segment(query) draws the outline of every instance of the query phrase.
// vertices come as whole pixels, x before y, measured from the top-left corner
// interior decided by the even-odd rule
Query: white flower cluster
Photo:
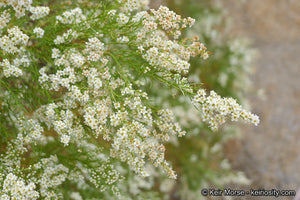
[[[41,83],[49,82],[52,89],[59,90],[62,86],[68,89],[64,101],[57,104],[51,104],[38,110],[39,119],[43,121],[55,130],[61,137],[61,142],[68,145],[71,140],[79,142],[83,135],[77,133],[83,131],[81,126],[74,124],[79,119],[72,110],[79,108],[80,112],[84,119],[84,123],[92,129],[97,137],[101,134],[105,140],[113,140],[111,152],[111,156],[120,158],[122,161],[126,161],[132,169],[142,176],[147,176],[148,174],[145,170],[145,157],[148,156],[155,166],[159,166],[166,171],[171,178],[176,178],[175,174],[163,157],[165,149],[163,145],[159,143],[155,144],[156,140],[160,139],[164,141],[168,140],[168,134],[177,135],[184,135],[179,126],[174,120],[170,111],[162,111],[158,113],[159,119],[154,121],[152,118],[152,111],[142,103],[143,99],[148,100],[147,94],[140,91],[133,90],[131,86],[123,88],[121,91],[123,101],[114,102],[114,107],[112,107],[112,99],[107,97],[108,93],[105,91],[114,92],[110,89],[110,85],[116,90],[124,85],[124,81],[119,78],[112,78],[112,71],[108,68],[109,62],[103,55],[104,45],[98,38],[90,38],[86,43],[86,47],[82,53],[78,52],[66,51],[62,56],[58,49],[52,49],[52,55],[55,64],[64,66],[64,70],[57,70],[56,74],[46,75],[46,68],[40,69],[41,76],[46,78],[40,79]],[[86,77],[88,90],[83,91],[74,85],[78,80],[82,81],[82,75]],[[88,67],[84,64],[86,60],[98,61],[101,57],[101,68]],[[97,55],[97,59],[90,59],[92,54]],[[110,129],[105,125],[109,122],[111,126]],[[158,130],[154,130],[154,124],[158,126]],[[54,109],[62,111],[57,114]],[[110,80],[110,84],[107,84],[106,80]]]
[[[44,34],[44,30],[42,28],[38,27],[36,27],[35,29],[34,27],[33,33],[35,33],[36,34],[38,38],[42,38]]]
[[[201,106],[202,115],[203,121],[208,123],[210,127],[214,130],[218,129],[219,125],[225,123],[227,116],[231,117],[231,121],[237,121],[239,118],[249,123],[256,125],[258,125],[259,121],[259,117],[256,115],[249,112],[245,110],[232,98],[222,98],[213,91],[211,91],[209,96],[206,96],[204,89],[200,89],[194,97],[193,102],[195,106]]]
[[[125,12],[131,12],[137,10],[143,9],[147,9],[148,8],[149,0],[123,0],[122,2],[123,4],[121,8],[120,9]]]
[[[25,11],[30,9],[32,2],[32,0],[5,0],[0,2],[0,7],[3,7],[12,6],[15,12],[15,16],[18,18],[25,16]]]
[[[3,59],[3,60],[0,64],[3,68],[3,75],[6,77],[15,76],[17,77],[22,75],[23,73],[21,69],[19,67],[23,65],[23,66],[27,67],[28,66],[30,61],[29,60],[26,54],[26,52],[24,48],[27,44],[29,39],[29,37],[25,34],[17,27],[12,27],[14,28],[7,29],[8,35],[3,35],[5,36],[0,37],[0,47],[3,51],[4,54],[15,54],[14,58],[11,63],[8,59]]]
[[[55,104],[53,103],[46,106],[41,107],[37,112],[36,114],[40,117],[41,117],[41,121],[43,121],[47,124],[48,128],[52,128],[59,134],[61,142],[66,146],[69,144],[71,138],[73,138],[73,140],[77,140],[79,141],[83,136],[83,128],[81,125],[73,124],[75,119],[76,119],[72,111],[68,110],[62,110],[58,113],[54,111],[62,104]]]
[[[20,155],[21,155],[28,151],[24,146],[24,138],[22,134],[18,134],[18,135],[12,142],[8,143],[5,154],[0,154],[1,155],[0,160],[3,165],[1,167],[1,171],[9,173],[14,171],[16,169],[20,169],[21,165],[21,159]],[[2,168],[6,166],[6,170]]]
[[[24,128],[28,129],[27,131],[29,134],[24,137],[24,142],[28,144],[28,143],[33,142],[39,140],[42,135],[42,134],[44,131],[43,127],[39,124],[37,120],[31,119],[27,120],[29,121],[24,122],[24,127]],[[25,125],[25,123],[26,123],[28,124]]]
[[[66,42],[71,42],[72,40],[77,38],[78,37],[78,33],[74,30],[70,29],[65,33],[64,32],[62,36],[60,36],[58,35],[54,41],[55,44],[57,45],[62,44]]]
[[[203,44],[196,41],[196,38],[192,40],[192,44],[181,44],[177,41],[168,39],[168,34],[172,35],[177,40],[181,33],[180,30],[186,28],[187,25],[192,26],[195,20],[191,18],[181,19],[181,16],[176,14],[172,11],[171,11],[166,7],[161,6],[158,10],[151,10],[151,15],[146,12],[139,12],[133,17],[133,21],[137,21],[142,19],[143,25],[143,29],[137,33],[137,41],[142,41],[142,45],[138,47],[144,59],[148,61],[154,68],[158,70],[169,71],[174,71],[178,73],[187,73],[190,65],[188,62],[191,56],[195,56],[200,55],[202,58],[207,59],[209,54],[206,52],[206,48]],[[166,34],[160,30],[160,27],[168,33]]]
[[[232,68],[232,73],[236,74],[236,77],[237,81],[235,81],[233,87],[237,89],[242,91],[242,90],[246,91],[250,89],[252,84],[250,78],[249,80],[249,75],[253,73],[253,68],[252,64],[253,60],[257,57],[257,51],[254,49],[250,48],[250,41],[246,39],[236,39],[228,42],[232,56],[230,58],[229,62],[233,69]]]
[[[33,20],[36,20],[44,17],[49,14],[50,10],[49,7],[39,6],[35,7],[31,6],[30,5],[29,10],[32,14],[30,18]]]
[[[117,22],[120,24],[124,25],[125,24],[129,21],[129,17],[124,14],[125,13],[120,13],[117,18]]]
[[[91,176],[90,181],[97,187],[95,188],[100,188],[100,190],[104,191],[108,188],[104,185],[111,185],[120,180],[120,173],[116,170],[115,170],[113,165],[106,163],[105,163],[95,170],[91,170],[90,175],[91,173]],[[105,180],[104,178],[105,176]],[[117,191],[116,192],[117,194]]]
[[[36,189],[36,185],[32,182],[28,182],[30,183],[26,185],[26,181],[21,178],[17,176],[12,173],[10,173],[6,175],[6,176],[3,183],[0,194],[0,198],[1,200],[18,199],[32,199],[34,200],[39,198],[39,193],[34,189]]]
[[[87,56],[87,60],[96,62],[97,61],[102,57],[104,48],[104,43],[101,42],[98,38],[94,37],[88,39],[88,42],[86,42],[86,47],[84,51],[84,52]],[[105,63],[104,64],[105,66]]]
[[[7,59],[4,59],[3,62],[0,63],[0,66],[4,67],[3,68],[3,75],[6,77],[14,76],[17,77],[22,75],[22,70],[19,68],[11,64],[10,63]]]
[[[81,23],[81,22],[86,20],[86,17],[82,14],[82,10],[79,8],[75,8],[75,9],[68,11],[65,12],[61,15],[63,16],[58,16],[56,17],[57,21],[58,21],[64,24],[73,24],[73,23],[77,24]]]
[[[22,75],[23,73],[19,66],[23,65],[24,66],[29,66],[28,52],[25,50],[29,40],[29,36],[25,34],[21,31],[19,27],[15,26],[7,29],[8,35],[1,35],[0,40],[0,47],[3,51],[4,55],[8,53],[14,55],[12,60],[7,59],[3,59],[0,64],[3,68],[3,75],[6,77],[14,76],[18,77]],[[50,11],[48,7],[31,7],[32,0],[13,0],[11,1],[1,1],[1,7],[7,7],[9,10],[11,6],[15,12],[14,16],[18,18],[25,16],[25,11],[28,10],[33,13],[31,17],[33,19],[37,19],[46,16]],[[11,16],[8,10],[2,10],[0,17],[0,30],[5,28],[11,20]],[[34,30],[38,37],[42,37],[44,32],[39,28]]]
[[[48,15],[50,11],[49,7],[41,6],[39,6],[35,7],[31,6],[32,2],[32,0],[5,0],[0,2],[0,7],[6,7],[11,6],[15,12],[15,16],[18,18],[25,16],[25,14],[26,10],[30,11],[32,14],[30,18],[33,20],[39,19]],[[2,22],[2,20],[0,20],[0,24],[2,23],[6,23],[10,20],[7,20],[9,18],[9,15],[4,11],[3,15],[1,17],[6,15],[6,20],[7,21]]]
[[[189,17],[185,19],[181,19],[181,16],[176,14],[175,12],[169,10],[169,8],[164,6],[160,6],[158,10],[153,10],[152,8],[151,12],[154,14],[155,19],[162,28],[162,29],[172,33],[175,39],[178,39],[181,34],[180,30],[178,29],[182,28],[182,29],[186,28],[186,24],[187,25],[190,27],[194,25],[195,19],[193,19]]]
[[[43,172],[38,176],[40,176],[36,181],[40,188],[40,192],[41,196],[45,198],[46,197],[51,200],[50,196],[51,197],[57,198],[57,194],[54,193],[51,189],[62,184],[66,179],[69,171],[69,169],[61,164],[57,164],[58,160],[57,156],[56,155],[52,155],[48,158],[44,158],[40,160],[40,161],[33,165],[33,170],[38,171],[39,170]]]
[[[3,11],[3,12],[0,17],[0,30],[2,30],[5,26],[6,28],[7,24],[11,19],[10,15],[7,11]]]
[[[0,38],[0,48],[5,52],[13,54],[17,52],[18,52],[18,46],[21,45],[27,45],[27,43],[29,39],[29,37],[25,34],[17,27],[16,26],[7,30],[8,34],[9,35],[5,35]]]

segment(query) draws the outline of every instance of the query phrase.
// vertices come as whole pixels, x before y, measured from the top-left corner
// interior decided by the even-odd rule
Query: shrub
[[[198,84],[191,84],[186,77],[189,71],[191,57],[200,57],[206,60],[211,52],[196,38],[186,39],[181,37],[181,31],[193,25],[195,20],[191,18],[184,18],[163,6],[156,10],[145,11],[147,2],[134,0],[117,1],[39,1],[21,0],[23,1],[1,1],[0,69],[1,83],[0,87],[1,135],[0,194],[2,199],[66,199],[70,198],[77,199],[85,198],[114,199],[118,196],[128,198],[133,194],[132,190],[147,187],[155,173],[162,173],[175,180],[177,175],[165,158],[165,143],[171,138],[184,136],[186,132],[181,128],[179,116],[173,115],[174,105],[167,107],[160,103],[160,98],[171,93],[177,98],[181,96],[190,99],[190,103],[199,111],[202,121],[206,122],[211,129],[215,130],[227,120],[235,121],[239,119],[256,125],[260,122],[257,116],[243,109],[233,98],[227,97],[223,98],[212,90],[207,96],[204,89]],[[160,194],[146,192],[142,194],[153,199]],[[129,184],[136,179],[140,182],[134,186]],[[164,94],[154,95],[155,91],[160,92],[163,87]],[[125,190],[130,187],[131,193]]]

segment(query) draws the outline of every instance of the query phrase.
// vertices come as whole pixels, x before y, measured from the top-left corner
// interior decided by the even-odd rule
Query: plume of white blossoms
[[[123,180],[120,170],[127,167],[141,177],[150,176],[153,172],[146,167],[151,165],[160,169],[171,178],[176,179],[176,174],[165,158],[165,144],[171,136],[182,137],[187,133],[181,128],[171,108],[163,108],[148,93],[152,81],[180,91],[193,99],[193,103],[200,108],[204,120],[215,130],[228,116],[235,120],[239,118],[257,125],[258,118],[241,108],[233,99],[220,97],[213,92],[207,98],[202,89],[198,91],[188,81],[186,77],[189,70],[189,59],[195,55],[207,60],[209,53],[204,44],[196,39],[181,39],[181,31],[192,26],[195,20],[191,18],[183,18],[162,5],[158,10],[140,11],[145,5],[145,1],[131,0],[101,2],[81,1],[69,7],[69,2],[61,2],[62,10],[55,10],[52,14],[47,6],[36,6],[30,1],[15,1],[11,3],[5,1],[7,12],[3,11],[0,16],[7,19],[2,23],[2,27],[11,22],[7,13],[15,11],[17,18],[24,16],[21,20],[28,21],[28,27],[9,26],[0,36],[0,55],[5,57],[1,60],[0,77],[0,103],[2,99],[2,90],[13,97],[5,100],[7,111],[5,115],[7,129],[17,132],[17,136],[13,135],[5,153],[1,154],[4,165],[0,165],[0,171],[6,176],[16,174],[24,179],[15,178],[25,190],[32,191],[32,198],[62,198],[62,195],[69,192],[60,187],[65,181],[67,187],[99,193],[109,189],[118,196],[117,182]],[[14,182],[9,182],[7,191],[11,192]],[[17,105],[17,109],[11,109],[9,105]],[[55,6],[49,1],[49,6]],[[52,16],[43,19],[48,14]],[[9,87],[16,87],[12,91]],[[30,183],[36,183],[36,187]]]
[[[218,130],[218,128],[221,124],[225,123],[227,116],[233,121],[238,121],[239,118],[249,123],[256,125],[258,125],[259,121],[259,117],[257,115],[253,114],[248,111],[244,110],[233,98],[222,98],[213,91],[211,91],[209,96],[206,96],[205,90],[201,89],[197,93],[193,98],[193,102],[195,106],[199,108],[202,113],[202,118],[204,122],[208,123],[212,130]]]

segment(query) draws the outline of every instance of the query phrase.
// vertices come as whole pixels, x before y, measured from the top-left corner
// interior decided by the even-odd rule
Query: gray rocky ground
[[[261,116],[261,124],[254,128],[248,127],[244,129],[242,139],[237,141],[231,141],[228,146],[235,147],[228,150],[228,155],[235,168],[246,172],[247,176],[253,180],[252,187],[259,187],[267,189],[273,188],[282,189],[293,189],[297,190],[300,186],[300,0],[244,0],[242,4],[237,4],[235,0],[226,0],[226,4],[222,1],[228,10],[228,16],[232,17],[233,34],[239,36],[246,36],[252,39],[255,48],[259,49],[260,55],[255,65],[256,71],[252,78],[253,82],[255,88],[262,88],[265,92],[265,98],[259,98],[254,95],[249,97],[251,101],[253,111]]]

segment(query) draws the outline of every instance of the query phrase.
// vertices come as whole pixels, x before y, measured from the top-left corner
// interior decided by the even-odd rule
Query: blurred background
[[[232,142],[237,150],[227,148],[230,154],[231,160],[236,168],[245,171],[248,177],[253,180],[253,186],[260,186],[264,188],[293,189],[297,190],[300,186],[300,72],[300,1],[295,0],[281,1],[268,0],[262,1],[257,0],[243,1],[239,4],[232,0],[228,0],[224,6],[228,11],[227,16],[232,18],[232,34],[238,37],[247,37],[253,41],[253,47],[257,49],[260,54],[255,63],[255,72],[251,77],[254,88],[264,91],[262,98],[253,95],[248,97],[253,111],[261,116],[261,123],[258,127],[254,128],[249,127],[244,131],[242,140]]]
[[[196,19],[196,24],[191,30],[186,32],[185,36],[199,35],[201,40],[214,54],[206,61],[192,60],[191,79],[202,82],[208,90],[213,89],[223,96],[234,96],[242,104],[260,116],[261,122],[259,126],[241,125],[234,124],[225,126],[217,133],[211,133],[203,127],[198,135],[186,140],[183,145],[196,147],[187,149],[184,155],[191,155],[190,160],[199,160],[201,167],[191,164],[185,166],[177,160],[176,166],[180,171],[179,177],[180,183],[177,189],[185,187],[185,193],[176,194],[171,192],[170,199],[193,199],[197,196],[197,192],[202,187],[231,185],[238,189],[246,188],[283,189],[298,190],[300,186],[300,0],[223,0],[152,0],[150,6],[155,9],[160,5],[165,5],[184,17],[190,16]],[[217,178],[225,174],[224,169],[230,169],[237,179],[229,175],[221,180]],[[196,173],[201,173],[201,184],[192,178],[200,178]],[[200,141],[196,143],[191,145],[191,141]],[[205,154],[204,145],[209,153]],[[279,199],[293,199],[292,197]],[[259,197],[255,199],[268,199]],[[229,181],[224,181],[227,177]]]

